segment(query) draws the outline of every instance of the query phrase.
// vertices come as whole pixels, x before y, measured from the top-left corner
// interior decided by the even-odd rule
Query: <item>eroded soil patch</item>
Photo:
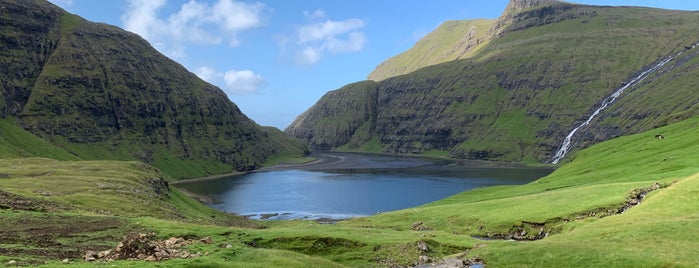
[[[66,259],[80,259],[88,249],[109,249],[129,231],[136,228],[124,219],[113,217],[91,216],[64,214],[40,213],[4,210],[0,212],[0,256],[18,257],[28,263],[18,263],[18,265],[27,264],[39,264],[45,261],[58,261]]]
[[[51,212],[62,211],[69,210],[69,207],[52,202],[44,200],[34,198],[30,198],[18,195],[8,192],[0,190],[0,209],[10,209],[30,211]]]
[[[550,234],[560,232],[562,225],[574,220],[582,220],[586,218],[593,217],[601,218],[621,214],[633,207],[641,203],[647,194],[653,191],[671,186],[668,184],[662,185],[658,183],[655,183],[650,186],[635,189],[628,193],[625,202],[618,206],[606,207],[602,207],[583,212],[577,213],[568,217],[550,219],[545,222],[533,222],[523,221],[519,224],[513,225],[511,229],[505,233],[487,233],[481,236],[472,236],[475,238],[489,240],[505,240],[528,241],[540,240],[546,237]]]

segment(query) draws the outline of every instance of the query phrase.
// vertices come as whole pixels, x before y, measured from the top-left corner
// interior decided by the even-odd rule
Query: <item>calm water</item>
[[[211,206],[217,209],[257,219],[263,218],[274,219],[318,219],[322,218],[339,219],[368,215],[417,206],[441,199],[477,187],[510,184],[524,184],[551,173],[551,169],[531,168],[508,168],[482,167],[472,164],[466,166],[432,162],[424,159],[382,156],[352,155],[352,160],[344,164],[353,168],[344,169],[335,167],[331,170],[290,170],[259,172],[219,180],[181,185],[181,187],[191,192],[211,197],[215,202]]]

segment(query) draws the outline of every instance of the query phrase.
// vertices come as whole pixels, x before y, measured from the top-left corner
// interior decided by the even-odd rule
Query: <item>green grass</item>
[[[9,118],[0,119],[0,158],[36,157],[48,157],[60,160],[79,160],[80,158],[67,152],[61,148],[54,145],[40,138],[17,126],[16,122],[13,118]]]
[[[378,81],[386,79],[395,76],[409,73],[424,67],[458,59],[462,59],[471,57],[480,49],[487,45],[487,39],[488,29],[494,24],[495,20],[479,19],[474,20],[467,20],[445,21],[437,28],[422,38],[409,50],[390,58],[378,66],[368,75],[368,79]]]
[[[69,257],[77,267],[95,267],[78,259],[88,248],[103,249],[116,246],[125,233],[152,231],[158,236],[211,237],[214,244],[191,244],[186,250],[203,253],[203,257],[150,263],[124,260],[107,264],[123,267],[335,267],[412,266],[424,254],[435,260],[448,256],[480,257],[491,267],[699,267],[699,199],[699,116],[665,127],[604,142],[574,154],[553,173],[528,185],[488,187],[465,192],[422,206],[328,225],[309,221],[251,221],[211,209],[190,198],[176,188],[164,190],[164,177],[196,176],[228,170],[221,164],[183,160],[176,150],[163,153],[158,146],[143,148],[141,142],[68,144],[57,138],[58,147],[23,131],[10,119],[0,120],[0,195],[0,263],[16,260],[22,265],[64,266],[60,259]],[[596,11],[595,15],[511,32],[481,48],[471,59],[429,67],[382,85],[370,81],[349,85],[347,89],[327,93],[338,98],[333,102],[317,104],[318,109],[336,106],[356,112],[348,115],[327,109],[312,130],[329,139],[320,141],[333,149],[349,142],[364,150],[385,150],[396,137],[375,135],[375,126],[385,126],[381,119],[399,123],[391,128],[417,131],[420,135],[452,125],[460,126],[450,135],[470,135],[470,140],[457,145],[464,150],[482,150],[504,155],[503,159],[541,159],[531,148],[541,143],[538,133],[553,124],[569,125],[630,73],[694,40],[695,14],[634,8],[622,9],[581,9],[576,11]],[[541,223],[550,235],[543,240],[528,242],[477,240],[472,235],[503,234],[529,223]],[[672,79],[664,77],[648,85],[658,88],[667,87],[680,96],[692,96],[694,58]],[[619,215],[602,217],[595,213],[620,207],[632,191],[658,183],[668,187],[649,193],[642,203]],[[401,120],[424,103],[448,103],[441,120]],[[390,105],[378,106],[379,88],[405,94],[394,114],[376,114],[374,110],[385,109]],[[641,124],[661,125],[693,116],[697,108],[676,108]],[[663,106],[678,103],[641,90],[629,100],[631,108],[657,103]],[[257,133],[273,142],[283,140],[278,130],[266,129]],[[420,142],[410,141],[412,148],[426,148],[426,154],[441,156],[445,153]],[[266,160],[270,163],[305,161],[283,154]],[[73,16],[62,18],[63,29],[76,27]],[[30,117],[47,111],[28,109],[25,123],[37,123]],[[133,160],[139,156],[151,157],[156,168]],[[257,146],[243,147],[243,156],[256,153]],[[81,158],[104,158],[112,161],[77,161]],[[59,70],[48,67],[45,75],[56,76]],[[419,251],[419,244],[429,245],[429,252]],[[243,158],[241,166],[256,162]],[[658,133],[665,135],[663,141],[653,138]],[[523,227],[528,232],[537,232],[535,227]],[[203,150],[208,143],[190,149]],[[420,126],[409,125],[404,122],[420,122]],[[191,133],[206,132],[205,126]],[[418,223],[426,230],[413,230]],[[615,124],[625,119],[609,118]],[[61,93],[46,89],[45,94]],[[71,121],[71,115],[58,119]]]
[[[129,267],[309,267],[413,266],[423,254],[437,261],[444,257],[465,254],[466,258],[479,256],[491,267],[587,267],[591,265],[609,267],[690,267],[699,265],[695,250],[699,247],[699,201],[694,197],[699,191],[699,166],[695,162],[699,157],[699,117],[644,133],[623,137],[593,146],[580,152],[570,161],[548,176],[526,185],[480,188],[455,195],[423,206],[344,221],[331,225],[307,221],[248,221],[213,210],[173,189],[165,197],[153,193],[146,179],[161,176],[155,169],[137,162],[102,161],[62,161],[34,158],[0,160],[0,188],[33,202],[37,211],[0,209],[1,225],[29,221],[63,230],[64,236],[49,238],[66,246],[107,248],[116,244],[120,236],[131,230],[155,232],[158,237],[211,237],[215,244],[194,244],[187,247],[190,252],[203,252],[203,257],[148,263],[137,261],[117,261],[114,265]],[[37,234],[36,229],[10,228],[6,226],[0,236],[12,229],[26,242],[11,241],[0,247],[0,253],[15,247],[25,252],[0,254],[2,261],[16,260],[24,264],[38,264],[48,261],[48,266],[62,265],[59,258],[73,254],[50,246],[45,248],[51,254],[43,257],[30,254]],[[517,242],[475,239],[470,236],[509,232],[524,222],[544,223],[549,236],[539,241]],[[622,206],[631,190],[650,186],[655,183],[669,186],[648,194],[642,203],[619,215],[602,217],[590,214]],[[83,224],[92,222],[101,227],[96,230],[74,233],[63,227],[67,221]],[[74,267],[91,266],[72,257]],[[106,220],[120,222],[114,229],[109,229]],[[431,250],[422,253],[417,244],[426,244]],[[422,231],[412,230],[417,222],[427,229]],[[666,139],[656,140],[653,133],[663,133]],[[537,228],[524,228],[529,232],[537,232]]]

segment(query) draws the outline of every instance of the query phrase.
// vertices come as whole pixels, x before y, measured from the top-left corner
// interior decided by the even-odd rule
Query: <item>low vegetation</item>
[[[115,28],[82,20],[44,1],[2,0],[6,12],[0,12],[4,35],[0,56],[14,72],[0,72],[4,86],[0,103],[0,266],[239,267],[402,267],[433,263],[460,265],[480,263],[490,267],[697,267],[699,242],[699,117],[694,93],[699,52],[694,46],[698,13],[650,9],[577,6],[559,2],[511,15],[510,20],[487,45],[475,47],[466,59],[447,62],[379,82],[363,81],[329,93],[316,107],[324,113],[306,112],[288,131],[320,148],[378,152],[421,153],[436,157],[470,157],[534,163],[546,158],[565,131],[622,81],[663,56],[685,51],[657,76],[652,77],[609,110],[582,140],[595,141],[632,133],[573,153],[554,173],[526,185],[479,188],[418,207],[327,224],[314,221],[254,221],[209,208],[178,189],[172,180],[257,168],[264,165],[307,162],[305,145],[272,128],[263,128],[248,119],[219,91],[163,58],[140,39]],[[120,255],[134,260],[103,257]],[[166,241],[180,241],[176,249]],[[107,61],[98,57],[116,54]]]
[[[187,197],[164,181],[158,170],[138,162],[98,161],[63,161],[41,158],[19,158],[0,160],[1,217],[0,240],[0,263],[58,265],[65,260],[74,266],[93,266],[82,258],[86,250],[111,250],[129,233],[154,233],[158,238],[181,237],[194,240],[209,237],[213,243],[192,243],[185,248],[192,256],[156,262],[134,261],[112,261],[120,266],[267,267],[407,266],[430,262],[484,263],[492,267],[580,266],[699,266],[694,250],[699,246],[698,202],[692,197],[699,189],[699,166],[694,162],[699,156],[699,117],[648,132],[623,137],[593,146],[578,153],[572,160],[548,176],[526,185],[480,188],[415,208],[328,224],[311,221],[250,221],[210,209]],[[535,241],[506,241],[499,238],[534,240]],[[665,139],[654,138],[661,133]]]

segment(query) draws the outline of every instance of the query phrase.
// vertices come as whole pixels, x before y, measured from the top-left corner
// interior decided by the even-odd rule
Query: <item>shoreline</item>
[[[244,175],[249,173],[252,171],[245,171],[241,172],[239,171],[235,171],[233,172],[224,174],[212,175],[204,177],[187,179],[184,179],[172,181],[169,182],[170,185],[177,185],[191,183],[209,181],[216,180],[228,177]]]
[[[465,166],[474,165],[485,168],[546,168],[555,169],[555,166],[543,165],[529,165],[521,163],[501,162],[497,162],[484,160],[464,159],[456,159],[441,157],[416,155],[412,154],[391,154],[373,153],[351,152],[321,151],[315,151],[307,156],[316,159],[305,163],[295,164],[285,164],[283,163],[248,171],[235,171],[230,173],[214,175],[203,177],[170,181],[170,185],[176,185],[216,180],[228,177],[239,176],[257,172],[278,171],[291,170],[296,169],[312,171],[339,169],[364,168],[374,168],[373,166],[369,167],[362,165],[361,160],[365,157],[379,156],[396,158],[421,159],[427,161],[440,161],[451,162],[447,165]],[[402,168],[412,167],[409,165]]]
[[[193,199],[194,199],[203,204],[213,204],[215,203],[213,198],[209,196],[205,195],[197,194],[191,192],[185,189],[180,187],[175,188],[183,194]]]

